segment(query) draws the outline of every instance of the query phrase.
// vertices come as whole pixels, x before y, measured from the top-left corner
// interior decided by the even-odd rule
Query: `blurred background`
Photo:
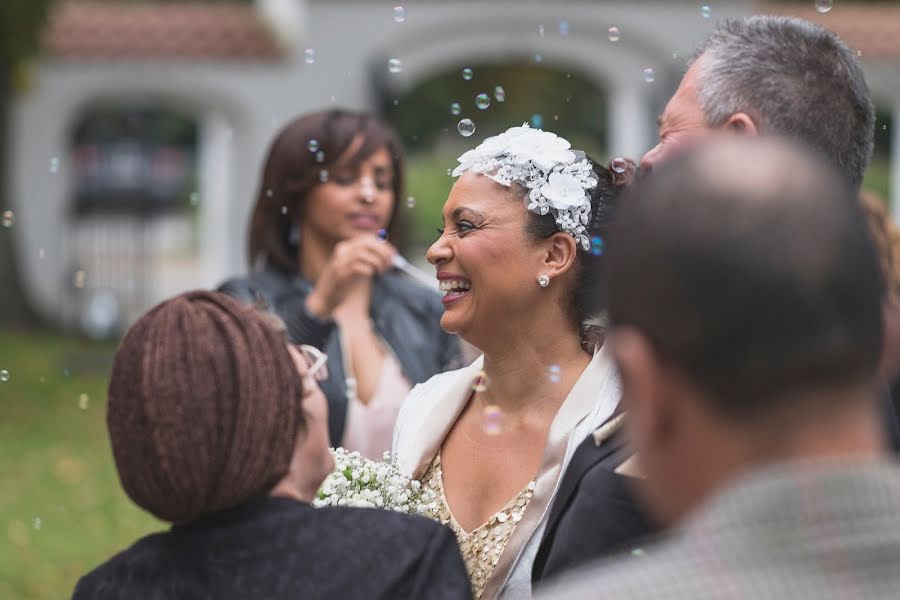
[[[105,386],[116,339],[139,315],[161,299],[187,289],[214,286],[228,276],[245,272],[245,232],[264,153],[275,132],[298,113],[335,106],[378,112],[400,131],[409,160],[402,247],[410,261],[420,262],[437,226],[457,155],[487,137],[524,121],[561,134],[602,162],[621,155],[637,158],[657,141],[655,119],[676,87],[693,50],[719,19],[761,12],[792,14],[821,23],[838,33],[859,55],[877,106],[876,151],[865,182],[900,217],[900,64],[900,5],[896,2],[806,1],[798,2],[565,1],[345,0],[4,0],[0,9],[0,558],[0,598],[67,598],[77,577],[143,533],[161,526],[135,508],[119,489],[105,433]],[[475,134],[465,138],[458,129],[462,119],[472,120]]]

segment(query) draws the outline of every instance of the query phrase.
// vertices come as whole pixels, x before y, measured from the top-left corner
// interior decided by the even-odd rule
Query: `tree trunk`
[[[20,274],[20,266],[16,260],[16,253],[12,238],[15,223],[10,230],[0,226],[0,326],[26,327],[35,326],[39,321],[27,302]],[[14,69],[6,64],[0,64],[0,212],[10,210],[12,206],[8,173],[9,139]]]

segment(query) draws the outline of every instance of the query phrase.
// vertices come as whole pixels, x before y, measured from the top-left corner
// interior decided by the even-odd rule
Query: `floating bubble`
[[[462,78],[467,81],[471,80],[473,78],[474,74],[473,70],[472,69],[467,67],[462,70]]]
[[[288,208],[286,205],[282,205],[280,211],[282,215],[287,215],[288,213]]]
[[[304,51],[304,60],[306,64],[314,64],[316,60],[316,50],[312,48],[306,48]]]
[[[565,37],[569,36],[570,30],[570,23],[566,20],[560,20],[558,29],[560,36]]]
[[[38,253],[39,259],[43,259],[45,256],[45,252],[44,248],[40,248]]]
[[[87,273],[83,269],[79,269],[74,272],[73,278],[73,283],[75,287],[80,289],[84,287],[86,283]]]
[[[461,106],[458,102],[453,102],[450,106],[450,110],[452,115],[456,116],[460,115],[462,111]]]
[[[593,236],[591,239],[591,251],[592,255],[597,256],[601,256],[604,251],[604,242],[601,236]]]
[[[486,405],[482,414],[482,426],[484,431],[487,435],[494,436],[501,434],[503,423],[503,413],[499,406],[493,405]]]
[[[200,201],[199,193],[195,191],[189,195],[189,200],[191,205],[194,206],[198,206]]]
[[[535,62],[539,64],[543,62],[543,58],[541,54],[539,53],[534,56]]]
[[[705,4],[701,6],[701,16],[705,19],[710,19],[711,17],[711,7]]]
[[[15,216],[13,210],[7,210],[2,213],[2,223],[3,227],[7,228],[11,228],[15,221]]]
[[[483,110],[489,108],[491,103],[489,95],[486,93],[481,93],[476,96],[475,102],[478,109]]]
[[[381,229],[377,232],[377,236],[379,240],[383,241],[387,241],[388,237],[388,233],[386,229]]]
[[[329,179],[329,171],[322,169],[319,174],[319,178],[320,182],[324,183],[328,181]]]
[[[469,137],[474,134],[476,127],[474,122],[470,119],[463,119],[458,122],[457,128],[458,132],[464,137]]]
[[[36,530],[40,530],[42,526],[42,519],[39,517],[35,517],[33,523],[34,529]]]
[[[816,0],[815,5],[817,12],[824,14],[829,12],[833,7],[833,0]]]
[[[316,153],[316,162],[319,163],[323,163],[325,159],[325,155],[324,151],[320,150]]]
[[[9,380],[10,376],[9,371],[4,369],[0,371],[0,382],[5,382]]]
[[[407,16],[407,12],[405,8],[401,5],[393,6],[393,17],[394,21],[398,23],[402,23],[406,21]]]
[[[447,176],[452,176],[452,169],[448,168],[446,171]]]
[[[58,157],[53,157],[50,159],[49,172],[52,173],[57,173],[59,170],[60,161]]]
[[[627,160],[621,157],[617,157],[612,160],[611,164],[612,170],[616,173],[620,174],[624,173],[627,169],[628,165]]]
[[[543,116],[538,113],[533,114],[530,120],[531,126],[540,130],[543,126]]]
[[[494,96],[497,101],[501,103],[505,101],[505,91],[503,87],[498,85],[494,90]]]
[[[414,196],[409,196],[407,199],[406,203],[408,208],[414,208],[416,204],[416,200]]]
[[[651,83],[655,81],[655,72],[653,68],[647,67],[642,70],[642,74],[643,78],[646,83]]]
[[[543,24],[539,24],[537,29],[539,37],[544,38],[545,34],[545,29]]]
[[[274,193],[272,189],[270,188],[269,187],[266,191],[266,196],[270,198],[272,197]]]
[[[388,70],[390,73],[395,74],[402,72],[403,68],[403,64],[401,60],[397,58],[391,58],[388,62]]]
[[[482,369],[477,376],[473,384],[472,389],[475,393],[481,393],[485,392],[488,388],[489,383],[488,378],[485,372]]]
[[[613,26],[608,29],[608,37],[609,41],[614,43],[620,41],[620,32],[619,27]]]
[[[555,364],[550,366],[548,370],[549,376],[549,380],[553,383],[558,383],[560,380],[561,367]]]
[[[87,393],[83,393],[79,395],[78,404],[79,409],[83,410],[87,410],[89,406],[89,397]]]
[[[314,153],[319,151],[320,145],[318,140],[314,139],[310,139],[308,142],[307,147],[309,151],[309,152]]]
[[[636,548],[631,551],[631,555],[637,557],[642,557],[646,555],[646,554],[642,548]]]

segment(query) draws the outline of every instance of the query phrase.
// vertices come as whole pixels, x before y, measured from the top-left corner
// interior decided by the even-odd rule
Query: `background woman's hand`
[[[391,268],[397,251],[394,246],[375,237],[362,236],[339,242],[336,246],[326,266],[320,275],[313,290],[307,298],[307,309],[319,318],[330,317],[335,309],[340,305],[355,286],[372,278],[375,274],[383,272]]]

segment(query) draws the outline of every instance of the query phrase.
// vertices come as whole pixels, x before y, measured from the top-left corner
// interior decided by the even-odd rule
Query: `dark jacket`
[[[438,293],[416,282],[400,271],[391,271],[374,278],[370,315],[376,334],[388,344],[398,360],[405,376],[414,384],[420,383],[441,372],[462,366],[460,347],[457,338],[443,331],[439,324],[443,310]],[[333,445],[340,445],[344,433],[347,410],[347,384],[339,330],[334,320],[319,320],[306,309],[306,298],[313,288],[311,282],[296,274],[290,275],[274,270],[261,270],[247,277],[230,279],[220,286],[219,290],[250,304],[260,299],[285,322],[292,342],[312,345],[324,351],[329,357],[328,364],[329,378],[319,384],[329,401],[329,431]]]
[[[591,434],[576,449],[567,467],[551,507],[547,524],[533,565],[532,582],[535,587],[560,573],[616,552],[633,549],[652,536],[656,530],[633,494],[627,476],[616,474],[615,470],[633,453],[625,444],[624,431],[618,431],[598,446]]]
[[[385,510],[336,507],[318,509],[291,499],[270,497],[206,517],[190,525],[173,527],[170,531],[149,535],[82,578],[76,586],[72,600],[203,600],[420,599],[465,600],[471,598],[470,585],[455,538],[448,528],[423,517],[406,515]]]

